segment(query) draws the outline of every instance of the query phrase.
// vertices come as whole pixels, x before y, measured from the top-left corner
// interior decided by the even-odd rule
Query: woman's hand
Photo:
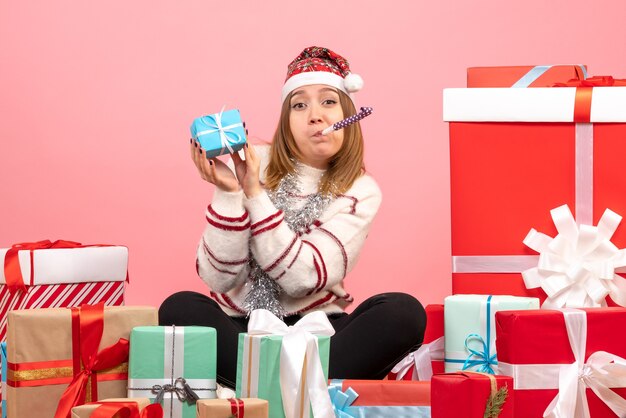
[[[249,147],[247,142],[243,149],[244,149],[245,162],[241,158],[237,152],[232,155],[237,177],[246,197],[252,198],[261,193],[263,189],[259,180],[260,160],[253,148]]]
[[[220,189],[227,192],[235,192],[240,189],[238,180],[228,166],[217,158],[207,159],[205,151],[201,147],[198,142],[191,139],[190,142],[190,149],[191,157],[199,172],[201,177],[206,181],[213,184]]]

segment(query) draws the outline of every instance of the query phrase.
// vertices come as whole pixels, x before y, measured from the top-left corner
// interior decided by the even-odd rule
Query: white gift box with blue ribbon
[[[445,372],[453,372],[461,370],[466,370],[494,374],[498,374],[497,362],[495,324],[495,313],[504,310],[518,310],[539,309],[539,299],[526,297],[483,295],[455,295],[446,297],[444,302]]]
[[[239,110],[222,110],[218,113],[204,116],[194,119],[190,128],[192,138],[197,141],[206,152],[207,157],[212,158],[220,155],[231,154],[242,149],[246,142],[246,135],[241,118]]]

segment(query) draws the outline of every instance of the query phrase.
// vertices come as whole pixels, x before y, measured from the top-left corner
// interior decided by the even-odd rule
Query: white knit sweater
[[[340,313],[353,299],[344,288],[344,279],[356,262],[372,222],[381,203],[381,191],[372,177],[366,174],[356,180],[351,188],[344,194],[337,196],[327,207],[306,233],[300,235],[292,231],[283,219],[283,213],[275,207],[265,191],[251,199],[246,198],[242,191],[231,193],[222,191],[216,188],[213,199],[206,212],[207,225],[201,238],[197,253],[197,272],[211,289],[211,295],[226,313],[232,316],[242,316],[247,314],[242,307],[249,286],[243,287],[249,277],[248,257],[249,249],[258,263],[271,278],[276,280],[282,289],[279,299],[287,314],[304,314],[314,310],[321,310],[327,313]],[[297,197],[298,205],[304,204],[307,195],[317,192],[319,181],[324,171],[300,164],[298,181],[303,195]],[[269,157],[269,146],[258,146],[254,149],[261,158],[260,179],[264,183],[264,175]]]

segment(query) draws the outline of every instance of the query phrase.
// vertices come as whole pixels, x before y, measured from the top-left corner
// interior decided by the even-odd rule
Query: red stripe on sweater
[[[247,222],[247,223],[243,225],[237,226],[228,225],[219,223],[213,220],[207,216],[206,219],[208,223],[219,229],[223,230],[232,231],[242,231],[248,229],[250,226],[250,222]]]
[[[277,212],[253,224],[252,223],[251,229],[255,229],[259,227],[261,225],[265,223],[267,223],[279,216],[282,215],[283,211],[279,210]]]
[[[246,314],[247,312],[243,309],[236,305],[230,298],[227,294],[222,293],[221,295],[224,300],[228,305],[231,309],[238,311],[239,313]]]
[[[347,195],[339,195],[336,197],[340,197],[352,200],[352,203],[351,210],[350,214],[355,214],[356,212],[356,207],[359,201],[356,197]]]
[[[317,229],[325,233],[333,239],[340,249],[342,254],[343,260],[343,268],[344,270],[342,275],[342,279],[345,278],[347,271],[347,254],[343,245],[339,239],[336,236],[326,229],[321,227]]]
[[[298,257],[303,246],[303,242],[301,241],[297,252],[295,256],[288,266],[287,269],[290,269],[291,267],[294,263]]]
[[[218,304],[223,306],[228,307],[228,305],[221,299],[220,299],[218,294],[213,291],[210,291],[210,295]]]
[[[323,289],[327,282],[327,272],[324,260],[321,254],[321,253],[315,245],[308,241],[302,240],[302,242],[307,244],[312,247],[312,248],[317,254],[319,260],[321,264],[323,274],[322,275],[322,280],[320,284],[319,280],[314,290],[320,291],[319,290]]]
[[[210,258],[207,258],[207,260],[212,267],[217,271],[221,273],[227,274],[235,276],[237,275],[237,273],[226,270],[221,269],[219,268],[214,264],[213,263]]]
[[[248,214],[246,211],[242,216],[238,217],[227,217],[219,214],[212,208],[212,204],[207,207],[208,212],[213,216],[219,220],[223,221],[236,223],[237,222],[241,222],[247,219],[248,218]]]
[[[204,238],[202,240],[204,252],[211,257],[216,261],[221,264],[228,265],[239,265],[249,262],[248,258],[238,260],[228,261],[222,260],[217,257],[210,249]]]
[[[354,298],[349,294],[347,294],[343,296],[342,299],[344,299],[348,302],[350,303],[354,301]]]
[[[329,292],[328,291],[327,295],[304,308],[303,308],[296,312],[294,313],[297,314],[304,313],[304,312],[327,302],[332,302],[332,298],[334,297],[336,299],[335,295]]]
[[[297,236],[294,236],[294,238],[287,248],[283,252],[270,266],[264,269],[266,273],[274,269],[279,263],[283,261],[285,257],[286,257],[293,247],[295,243],[297,240]]]
[[[261,229],[259,229],[253,232],[251,236],[255,236],[268,231],[275,228],[283,222],[283,219],[282,219],[277,222],[273,224],[267,226]]]
[[[308,296],[315,292],[319,286],[321,281],[321,274],[319,265],[316,260],[314,255],[312,257],[313,259],[313,263],[315,267],[317,275],[317,281],[315,287],[313,288],[308,292],[307,292],[306,296]]]
[[[240,313],[244,314],[248,313],[246,311],[236,305],[226,294],[222,293],[218,294],[212,291],[211,290],[210,294],[217,302],[223,306],[227,307]]]

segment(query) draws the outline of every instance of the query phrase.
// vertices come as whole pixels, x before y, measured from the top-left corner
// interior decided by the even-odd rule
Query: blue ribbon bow
[[[465,348],[470,353],[464,363],[462,370],[466,370],[472,367],[480,366],[476,371],[484,373],[495,374],[494,369],[490,366],[497,365],[496,353],[490,354],[491,328],[491,303],[492,295],[489,295],[487,299],[486,316],[486,341],[482,336],[473,333],[468,335],[465,340]],[[468,342],[470,339],[476,339],[482,343],[483,351],[470,349]],[[475,359],[471,358],[475,355]]]
[[[351,405],[356,399],[360,395],[350,387],[344,392],[342,390],[342,385],[341,381],[332,381],[329,386],[329,393],[334,413],[336,418],[357,418],[358,415],[354,415],[352,410]]]
[[[470,353],[463,365],[462,370],[466,370],[476,366],[480,366],[476,371],[484,373],[495,374],[494,369],[490,366],[497,365],[497,359],[496,361],[497,353],[490,354],[489,344],[478,334],[469,334],[465,341],[465,347]],[[471,349],[468,344],[469,339],[476,339],[482,343],[483,351]],[[472,358],[474,356],[477,358]]]

